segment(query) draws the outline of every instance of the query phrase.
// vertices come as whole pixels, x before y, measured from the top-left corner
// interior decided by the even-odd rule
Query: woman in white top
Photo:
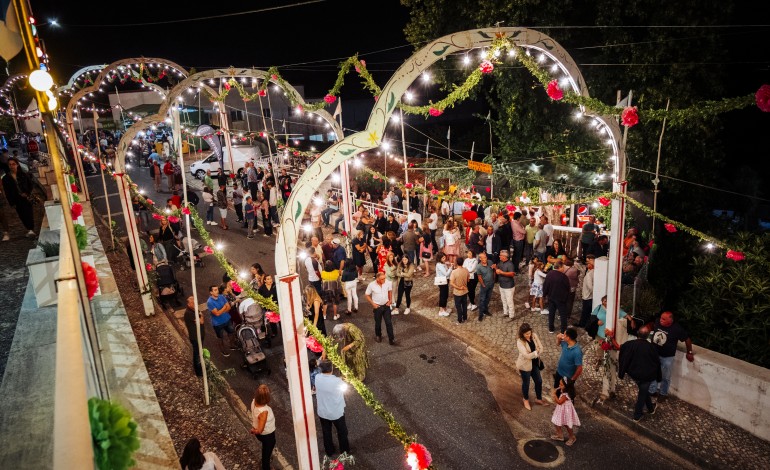
[[[271,455],[276,443],[275,432],[275,418],[271,407],[268,405],[270,401],[270,391],[267,385],[263,384],[256,389],[253,401],[251,402],[252,426],[251,433],[255,435],[262,445],[262,462],[261,466],[262,470],[270,470],[270,463]]]
[[[439,286],[439,316],[446,317],[450,314],[447,308],[447,304],[449,291],[448,280],[452,270],[452,265],[448,263],[446,254],[442,253],[437,254],[436,267],[436,272],[433,284]]]
[[[191,438],[185,446],[180,462],[181,470],[225,470],[225,469],[218,457],[214,452],[210,452],[202,453],[200,441],[196,438]]]
[[[463,262],[462,266],[469,271],[469,279],[467,285],[468,290],[469,310],[472,311],[478,308],[475,303],[475,295],[476,287],[478,283],[478,279],[475,275],[475,270],[478,263],[478,260],[471,250],[466,250],[466,257]]]

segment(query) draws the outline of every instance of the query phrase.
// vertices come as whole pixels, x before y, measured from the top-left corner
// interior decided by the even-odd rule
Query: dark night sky
[[[293,85],[305,85],[308,97],[320,97],[333,85],[340,62],[357,53],[366,60],[368,67],[382,85],[402,62],[411,55],[412,50],[404,38],[403,29],[408,19],[408,11],[396,0],[379,0],[375,2],[355,2],[344,0],[284,0],[220,2],[203,2],[209,7],[201,8],[188,1],[138,2],[95,2],[48,0],[31,0],[32,10],[40,25],[39,34],[44,40],[51,60],[52,70],[63,83],[80,67],[140,56],[166,58],[188,69],[192,67],[199,71],[212,68],[233,66],[254,67],[265,70],[272,65],[282,67],[282,73]],[[252,10],[263,10],[255,13],[166,24],[147,24],[230,14]],[[349,19],[356,8],[364,8],[361,19]],[[43,24],[55,18],[61,27]],[[349,76],[347,81],[356,83],[356,78]]]

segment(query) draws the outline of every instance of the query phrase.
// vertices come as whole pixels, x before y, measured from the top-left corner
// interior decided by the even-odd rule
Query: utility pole
[[[665,132],[667,116],[664,116],[662,127],[659,139],[659,143],[656,166],[655,177],[652,181],[654,188],[653,209],[651,237],[654,237],[655,232],[656,218],[655,213],[657,213],[657,199],[659,191],[658,186],[660,181],[659,176],[659,170],[662,147],[662,143],[664,132]],[[670,99],[667,100],[666,112],[668,112],[670,103]]]

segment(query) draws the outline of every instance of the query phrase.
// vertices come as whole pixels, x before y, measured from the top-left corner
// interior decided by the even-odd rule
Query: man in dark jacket
[[[548,305],[547,312],[548,316],[549,332],[554,334],[555,330],[554,326],[556,310],[558,309],[560,321],[560,332],[563,333],[567,330],[567,324],[570,312],[567,311],[567,302],[570,294],[571,286],[568,278],[564,272],[566,269],[561,260],[554,261],[552,269],[547,274],[543,284],[543,294],[548,300]]]
[[[512,237],[513,239],[512,229],[510,223],[510,217],[506,214],[504,214],[498,219],[501,220],[500,225],[496,233],[497,236],[500,241],[501,250],[509,250],[511,245]]]
[[[656,346],[648,341],[649,331],[648,327],[641,327],[637,332],[638,339],[624,343],[620,348],[618,376],[622,380],[626,373],[636,382],[639,389],[635,406],[633,419],[638,422],[642,417],[645,405],[650,415],[655,413],[658,404],[652,402],[649,391],[651,383],[662,380],[660,360]]]

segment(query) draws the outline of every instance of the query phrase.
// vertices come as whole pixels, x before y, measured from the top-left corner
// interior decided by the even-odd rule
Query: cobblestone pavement
[[[602,350],[580,329],[578,341],[584,352],[584,371],[578,383],[577,404],[584,410],[590,407],[595,411],[604,413],[635,431],[670,449],[701,467],[708,468],[765,468],[770,459],[770,443],[695,406],[672,397],[661,405],[658,412],[636,424],[631,418],[637,392],[636,384],[628,378],[618,381],[615,398],[602,404],[593,404],[600,394],[603,370],[601,364]],[[542,357],[546,367],[543,374],[544,389],[550,389],[551,379],[560,354],[555,336],[548,333],[547,316],[525,309],[523,304],[527,300],[529,288],[525,274],[516,277],[515,306],[516,316],[514,320],[502,316],[502,304],[496,287],[490,305],[492,316],[479,323],[474,311],[469,313],[469,321],[457,325],[454,310],[449,317],[438,317],[438,288],[432,284],[432,276],[425,278],[417,277],[412,294],[412,313],[428,318],[474,347],[515,371],[515,361],[518,353],[514,342],[520,324],[527,322],[540,337],[546,352]],[[578,319],[580,300],[575,303],[572,319]],[[514,381],[520,381],[518,373],[513,373]],[[451,294],[448,306],[452,306]]]

